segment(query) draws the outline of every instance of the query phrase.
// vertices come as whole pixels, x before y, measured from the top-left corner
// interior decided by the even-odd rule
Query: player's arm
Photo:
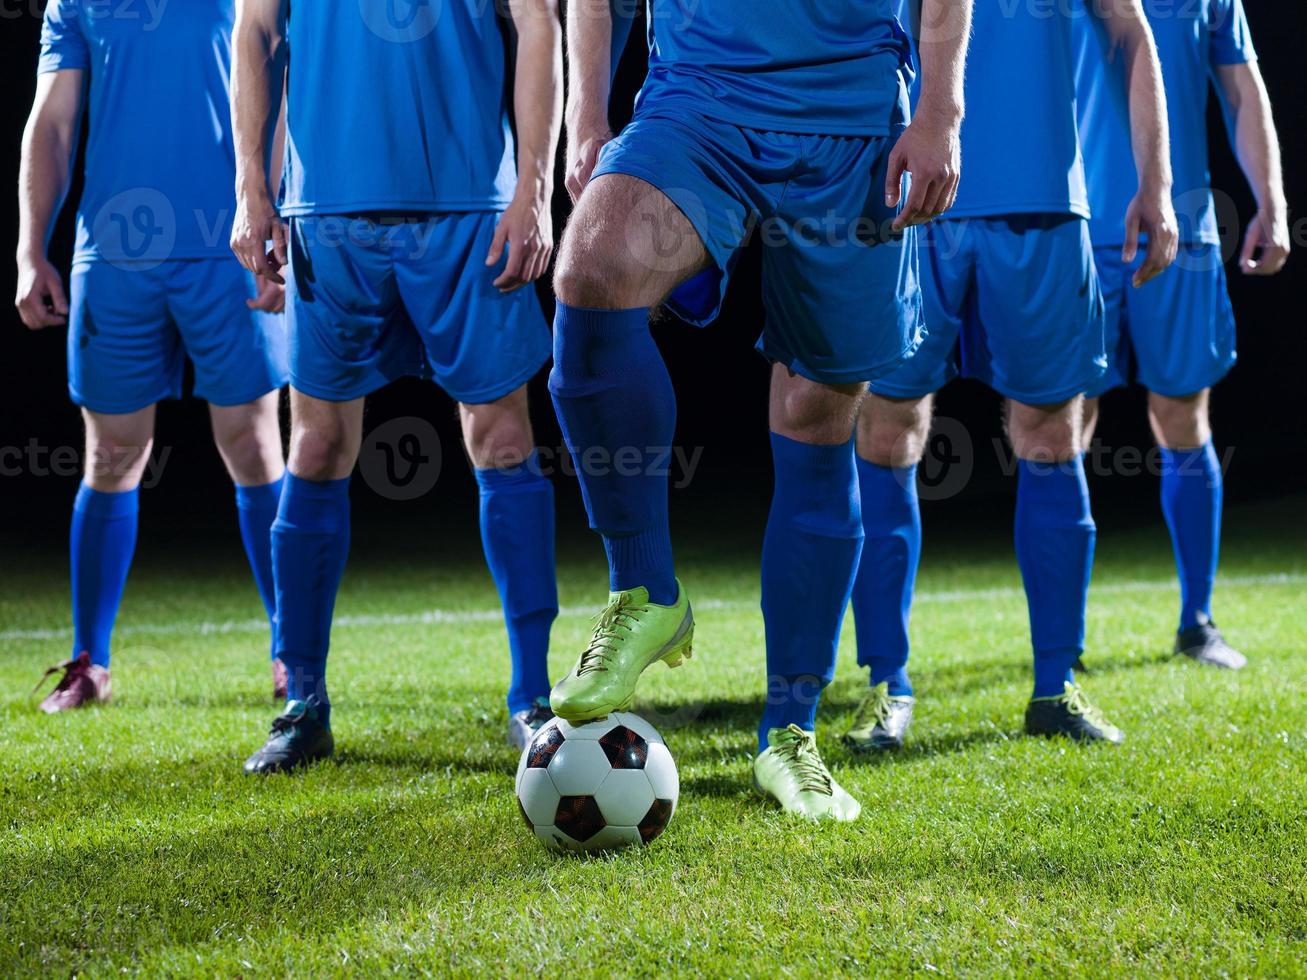
[[[921,0],[919,51],[922,75],[921,94],[913,120],[892,151],[885,193],[888,207],[897,207],[901,197],[902,176],[906,172],[912,175],[910,192],[893,225],[897,229],[928,222],[953,206],[961,174],[960,130],[964,114],[964,75],[966,54],[969,41],[972,0]]]
[[[1087,8],[1104,22],[1112,51],[1111,62],[1121,64],[1126,74],[1132,144],[1140,186],[1127,211],[1123,261],[1132,262],[1137,254],[1139,237],[1143,232],[1148,234],[1148,253],[1133,279],[1136,288],[1163,272],[1176,259],[1178,234],[1172,199],[1172,178],[1166,98],[1156,46],[1139,0],[1120,0],[1113,4],[1086,4]]]
[[[46,257],[48,242],[55,220],[69,189],[84,100],[84,70],[70,69],[39,74],[33,106],[22,138],[18,194],[19,230],[17,249],[17,288],[15,304],[23,323],[32,330],[67,324],[69,308],[62,277]]]
[[[607,119],[613,70],[613,43],[614,21],[610,0],[580,0],[567,4],[568,94],[566,112],[567,140],[566,187],[573,201],[578,200],[592,174],[601,148],[614,137]]]
[[[1217,66],[1216,76],[1231,114],[1231,126],[1234,148],[1242,169],[1252,188],[1258,205],[1258,212],[1247,229],[1240,261],[1240,270],[1249,275],[1275,275],[1285,266],[1290,250],[1290,238],[1279,141],[1268,94],[1257,61]]]
[[[248,270],[274,283],[284,284],[281,272],[287,261],[286,232],[274,206],[274,194],[269,181],[269,162],[281,140],[282,106],[286,72],[286,49],[284,36],[287,0],[239,0],[233,38],[231,111],[236,160],[236,187],[237,209],[231,237],[231,249]]]
[[[485,264],[490,267],[501,261],[507,245],[508,262],[493,284],[503,292],[510,292],[539,278],[547,269],[554,246],[551,208],[555,159],[561,125],[563,89],[562,29],[556,0],[509,0],[509,8],[518,39],[514,85],[517,155],[517,190],[499,223]]]

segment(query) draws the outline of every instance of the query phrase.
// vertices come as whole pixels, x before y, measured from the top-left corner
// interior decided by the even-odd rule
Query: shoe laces
[[[854,729],[861,729],[874,724],[883,727],[888,724],[891,702],[886,684],[881,684],[871,687],[856,711],[853,725]]]
[[[290,732],[301,722],[305,719],[311,706],[309,701],[301,702],[295,710],[288,709],[272,721],[270,733],[275,734]]]
[[[800,791],[832,795],[833,780],[818,752],[813,734],[792,724],[787,727],[784,735],[772,744],[795,777]]]
[[[523,719],[526,725],[534,731],[553,718],[553,712],[547,700],[542,699],[535,702],[526,712]]]
[[[577,669],[578,676],[594,671],[606,671],[624,633],[630,635],[638,613],[645,611],[646,605],[635,602],[630,592],[624,592],[617,595],[594,620],[589,647],[582,653]]]
[[[1108,727],[1109,724],[1102,712],[1089,701],[1083,690],[1077,685],[1067,684],[1062,699],[1068,710],[1072,715],[1082,716],[1088,721],[1098,727]]]
[[[66,660],[47,668],[32,690],[33,695],[39,691],[49,677],[60,671],[64,671],[63,675],[55,686],[55,691],[67,689],[77,677],[85,673],[89,663],[89,659],[85,660],[79,657]]]

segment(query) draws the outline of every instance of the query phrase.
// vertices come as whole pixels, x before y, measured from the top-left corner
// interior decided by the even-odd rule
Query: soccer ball
[[[576,726],[556,717],[540,729],[524,751],[517,771],[516,790],[522,816],[531,830],[548,849],[561,852],[593,852],[649,843],[661,834],[672,818],[680,791],[675,762],[658,732],[643,719],[631,713],[614,713],[597,721]]]

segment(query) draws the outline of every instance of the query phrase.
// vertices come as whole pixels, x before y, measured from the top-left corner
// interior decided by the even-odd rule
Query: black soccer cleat
[[[266,774],[291,771],[329,757],[334,753],[334,739],[329,728],[321,719],[321,705],[316,695],[310,695],[306,700],[288,702],[285,712],[272,721],[271,731],[265,744],[244,763],[244,773],[249,774]]]
[[[1247,665],[1247,658],[1241,653],[1228,645],[1214,623],[1205,616],[1197,625],[1178,631],[1175,644],[1175,652],[1202,664],[1230,670],[1239,670]]]
[[[510,714],[508,725],[508,743],[523,752],[535,735],[544,725],[555,717],[547,697],[536,698],[530,708]]]
[[[1106,720],[1102,713],[1090,703],[1079,686],[1068,682],[1060,696],[1032,699],[1025,713],[1025,730],[1027,734],[1039,736],[1064,736],[1080,742],[1106,742],[1117,745],[1124,741],[1124,733]]]

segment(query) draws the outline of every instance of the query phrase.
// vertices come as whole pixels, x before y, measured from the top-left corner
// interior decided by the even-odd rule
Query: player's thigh
[[[1128,317],[1137,378],[1149,391],[1175,398],[1192,395],[1214,385],[1227,374],[1237,359],[1235,320],[1218,244],[1195,243],[1182,245],[1176,261],[1167,272],[1128,294]]]
[[[388,226],[366,218],[343,216],[295,218],[291,223],[287,286],[288,372],[291,385],[302,393],[329,402],[346,402],[363,397],[402,375],[424,375],[425,365],[420,344],[403,311],[393,269],[393,257],[388,246]]]
[[[976,230],[985,240],[977,244],[975,317],[964,328],[962,341],[963,373],[979,378],[1004,395],[1026,405],[1050,405],[1065,402],[1095,385],[1106,369],[1103,326],[1103,303],[1086,220],[1062,215],[1029,215],[982,222]]]
[[[920,343],[923,323],[917,228],[895,235],[890,228],[893,215],[883,207],[884,168],[891,148],[891,139],[811,139],[807,150],[809,172],[800,174],[777,208],[777,227],[763,232],[763,290],[767,319],[759,347],[766,356],[815,381],[837,384],[871,381],[894,371]]]
[[[70,280],[70,320],[67,338],[68,386],[72,400],[81,407],[107,415],[125,415],[181,394],[184,369],[184,353],[167,308],[167,280],[157,267],[141,267],[99,260],[75,265]]]
[[[459,403],[460,418],[465,445],[473,465],[479,469],[504,469],[518,466],[529,458],[534,449],[534,440],[530,417],[527,387],[523,385],[503,397],[491,402],[477,404]]]
[[[168,308],[194,368],[194,395],[218,406],[248,405],[286,384],[286,322],[284,316],[249,309],[248,303],[258,292],[254,277],[231,257],[169,262],[165,266],[169,276]]]
[[[561,301],[573,306],[604,308],[635,308],[655,305],[662,301],[674,288],[709,265],[708,253],[695,226],[667,195],[643,179],[614,172],[594,178],[586,188],[568,224],[560,251],[554,287]]]
[[[280,389],[274,389],[249,402],[232,405],[210,405],[211,424],[216,445],[232,480],[241,486],[257,486],[269,483],[279,478],[284,468],[280,422]]]
[[[290,399],[292,424],[288,467],[295,476],[317,482],[342,479],[350,475],[357,460],[362,438],[364,399],[328,400],[300,391],[292,386]]]
[[[459,403],[473,405],[496,402],[520,388],[542,368],[550,356],[551,338],[537,293],[531,284],[505,294],[493,285],[501,270],[484,265],[500,214],[496,212],[446,213],[399,229],[391,249],[397,291],[406,316],[420,342],[427,374]]]

